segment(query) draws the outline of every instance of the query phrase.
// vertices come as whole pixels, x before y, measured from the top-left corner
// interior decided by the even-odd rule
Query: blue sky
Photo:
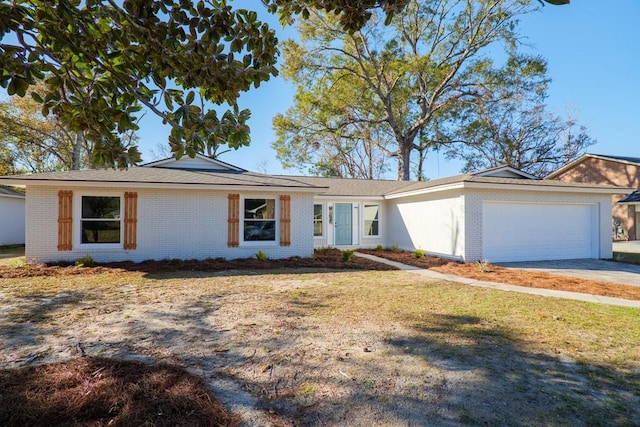
[[[575,0],[568,6],[546,6],[522,19],[520,32],[531,46],[532,51],[546,58],[549,64],[549,74],[552,80],[548,105],[556,113],[566,115],[568,111],[582,124],[586,125],[597,144],[589,148],[589,152],[602,154],[640,156],[638,141],[640,137],[640,27],[640,2],[636,0],[620,0],[609,2]],[[294,170],[283,170],[271,147],[274,137],[271,119],[278,113],[284,113],[292,103],[295,91],[293,85],[278,77],[243,95],[239,102],[241,108],[248,108],[252,111],[251,126],[251,146],[222,155],[220,159],[246,169],[277,174],[300,174]],[[140,146],[145,161],[152,160],[151,150],[159,144],[166,144],[169,129],[149,114],[141,121]],[[431,152],[425,170],[427,177],[432,179],[458,174],[462,165]],[[265,14],[261,17],[277,30],[279,39],[284,40],[292,34],[293,29],[282,30],[274,17]],[[260,3],[255,0],[234,1],[237,6],[254,7]],[[393,171],[388,178],[396,178]]]

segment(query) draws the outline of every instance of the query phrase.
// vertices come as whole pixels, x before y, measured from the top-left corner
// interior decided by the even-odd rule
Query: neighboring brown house
[[[612,185],[640,190],[640,157],[615,156],[594,154],[586,154],[547,176],[546,179],[554,179],[568,182]],[[640,240],[640,192],[636,191],[630,195],[626,193],[615,194],[612,198],[613,211],[612,234],[614,240]]]

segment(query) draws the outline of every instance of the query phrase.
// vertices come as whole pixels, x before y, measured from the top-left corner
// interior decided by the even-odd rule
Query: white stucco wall
[[[599,258],[612,258],[611,221],[611,199],[610,194],[599,194],[581,193],[538,191],[525,191],[498,189],[467,189],[464,197],[465,211],[465,245],[466,251],[465,260],[470,262],[482,260],[483,240],[483,211],[482,206],[484,201],[531,202],[535,203],[596,204],[598,208],[597,233],[599,237],[598,245],[599,249]],[[526,217],[521,219],[525,221]]]
[[[0,194],[0,246],[6,245],[23,244],[25,243],[25,198],[2,196]]]
[[[279,210],[279,195],[291,194],[291,246],[279,246],[279,224],[276,220],[278,233],[275,242],[241,242],[238,248],[227,247],[228,192],[199,190],[139,189],[126,189],[138,192],[137,247],[134,251],[117,248],[81,247],[78,242],[79,228],[76,215],[74,215],[74,249],[70,251],[57,251],[58,188],[29,186],[27,190],[27,217],[26,256],[30,259],[34,258],[42,262],[72,261],[86,255],[92,256],[96,261],[103,262],[130,260],[138,262],[150,259],[201,259],[222,257],[227,259],[253,257],[260,249],[271,258],[282,258],[292,256],[311,256],[313,251],[313,195],[304,193],[277,193],[263,192],[258,194],[242,193],[240,197],[275,198]],[[74,214],[79,204],[79,195],[105,195],[124,194],[124,190],[113,190],[74,188]],[[275,218],[279,218],[278,210]]]
[[[465,248],[465,223],[464,198],[459,191],[449,191],[389,200],[389,219],[391,223],[391,228],[387,240],[387,247],[396,244],[403,250],[423,249],[429,253],[460,259],[464,258]]]

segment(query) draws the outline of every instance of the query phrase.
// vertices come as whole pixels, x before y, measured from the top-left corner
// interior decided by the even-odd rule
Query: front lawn
[[[322,269],[268,271],[106,271],[62,276],[0,278],[0,355],[6,369],[71,359],[82,355],[173,364],[201,377],[226,406],[250,424],[305,425],[640,425],[640,310],[496,291],[445,282],[438,283],[399,271],[335,271]]]

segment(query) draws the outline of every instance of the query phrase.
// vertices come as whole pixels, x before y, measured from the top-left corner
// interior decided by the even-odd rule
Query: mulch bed
[[[137,271],[151,274],[178,271],[208,271],[213,272],[220,271],[237,270],[241,271],[291,269],[297,268],[351,270],[396,270],[396,268],[360,257],[355,256],[349,261],[344,261],[342,253],[339,249],[323,249],[316,250],[312,258],[294,257],[261,261],[255,258],[227,260],[221,258],[201,260],[177,260],[145,261],[140,263],[126,262],[104,263],[94,267],[76,267],[69,263],[16,267],[0,266],[0,278],[11,278],[45,276],[58,276],[84,274],[94,274],[123,271]]]
[[[152,366],[138,362],[89,357],[84,357],[65,362],[0,371],[0,426],[46,426],[57,425],[80,426],[131,426],[135,425],[156,426],[238,426],[240,420],[239,416],[227,412],[221,403],[210,394],[202,379],[188,373],[179,367],[163,364]]]
[[[388,250],[358,250],[361,252],[366,253],[405,264],[419,267],[457,276],[470,278],[488,282],[503,283],[519,286],[575,292],[634,300],[640,300],[640,287],[570,277],[535,271],[523,270],[502,267],[489,264],[483,267],[478,263],[465,263],[446,260],[431,256],[425,256],[417,259],[412,252],[395,252]]]

